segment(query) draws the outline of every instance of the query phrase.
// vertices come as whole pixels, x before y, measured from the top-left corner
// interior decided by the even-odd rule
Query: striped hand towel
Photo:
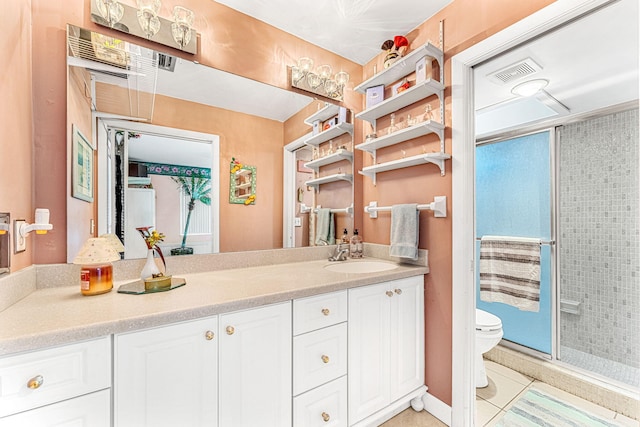
[[[499,302],[511,305],[523,311],[539,312],[540,284],[540,239],[535,239],[511,237],[483,236],[481,240],[480,249],[480,297],[482,301],[491,302]]]

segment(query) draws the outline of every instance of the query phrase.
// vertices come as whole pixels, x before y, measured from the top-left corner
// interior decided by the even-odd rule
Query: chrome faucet
[[[349,252],[349,246],[347,245],[340,244],[336,246],[336,248],[334,254],[327,259],[330,261],[345,261]]]

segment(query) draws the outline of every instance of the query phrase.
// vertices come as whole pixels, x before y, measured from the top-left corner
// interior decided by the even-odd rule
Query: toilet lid
[[[498,329],[502,327],[501,320],[496,316],[490,313],[480,309],[476,309],[476,329],[489,330]]]

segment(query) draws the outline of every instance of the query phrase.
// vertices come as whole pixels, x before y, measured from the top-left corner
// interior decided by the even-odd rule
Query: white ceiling
[[[320,0],[313,2],[306,0],[214,0],[216,1],[323,48],[359,64],[363,65],[381,52],[381,44],[397,35],[405,35],[442,9],[454,0],[404,0],[400,2],[396,0]]]
[[[475,100],[478,134],[482,135],[508,129],[567,114],[580,114],[639,99],[639,37],[638,20],[639,12],[637,0],[621,0],[614,4],[553,31],[474,68]],[[490,77],[495,72],[527,58],[531,59],[543,69],[532,74],[511,80],[506,84],[498,83]],[[524,99],[512,94],[511,89],[517,84],[534,79],[547,79],[549,83],[544,92],[530,98]],[[562,106],[566,106],[569,110],[564,112]]]

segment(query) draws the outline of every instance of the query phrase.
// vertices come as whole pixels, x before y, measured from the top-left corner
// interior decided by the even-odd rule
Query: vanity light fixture
[[[105,20],[108,26],[114,28],[117,23],[121,20],[124,14],[124,7],[116,0],[95,0],[99,12],[101,17]]]
[[[91,20],[97,24],[112,28],[128,34],[147,39],[163,45],[179,49],[185,52],[193,54],[197,53],[197,34],[193,27],[195,19],[195,15],[193,11],[181,6],[174,6],[172,19],[167,19],[160,16],[161,0],[136,0],[137,7],[123,4],[116,0],[91,0]]]
[[[533,80],[530,80],[519,84],[513,87],[511,91],[514,95],[517,95],[522,97],[526,97],[534,95],[545,88],[549,83],[549,81],[545,79],[537,79]]]
[[[158,15],[161,5],[161,0],[137,0],[138,11],[137,12],[138,21],[142,30],[147,36],[149,39],[159,32],[161,24]]]
[[[314,63],[313,60],[307,57],[303,57],[298,60],[297,64],[291,67],[291,82],[293,87],[325,97],[337,100],[342,101],[346,84],[349,80],[349,74],[344,71],[337,72],[332,79],[332,67],[326,64],[318,66],[315,72],[312,71]]]
[[[26,250],[26,238],[31,231],[35,231],[38,234],[46,234],[46,232],[53,229],[53,225],[49,223],[50,214],[48,209],[40,208],[35,209],[35,221],[32,225],[23,220],[15,220],[14,225],[14,245],[16,253]]]
[[[191,39],[191,31],[194,20],[194,12],[182,6],[175,6],[173,12],[174,23],[171,25],[173,38],[180,46],[182,50],[187,45],[188,45]]]
[[[96,238],[89,238],[77,254],[72,263],[81,266],[80,275],[80,287],[82,295],[96,295],[109,292],[113,287],[113,269],[112,262],[122,259],[119,252],[124,252],[124,247],[118,238],[114,235],[106,234]]]

